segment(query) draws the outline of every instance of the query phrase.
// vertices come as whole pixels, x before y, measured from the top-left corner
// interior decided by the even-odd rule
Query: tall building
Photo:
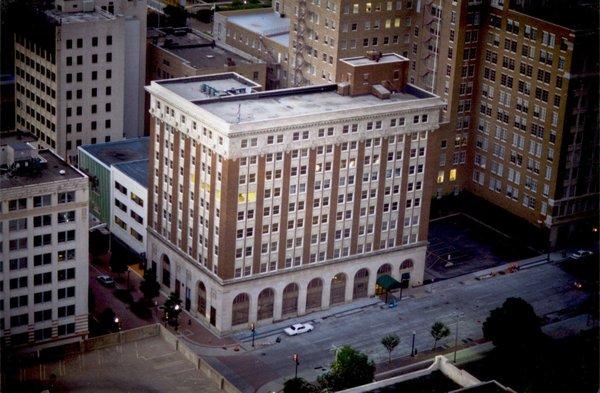
[[[211,81],[198,77],[153,82],[147,89],[151,95],[151,145],[148,226],[148,256],[163,285],[180,294],[187,309],[202,317],[219,331],[247,328],[247,322],[268,323],[374,294],[376,278],[385,273],[406,285],[420,285],[423,280],[430,195],[428,144],[433,131],[437,129],[442,100],[406,82],[407,59],[393,53],[371,58],[360,57],[344,59],[340,67],[347,79],[346,83],[235,95],[219,95],[206,99],[200,95],[213,85],[244,89],[245,83],[239,77],[227,76]]]
[[[505,209],[549,234],[552,245],[580,236],[579,231],[590,232],[598,210],[595,201],[598,196],[598,122],[596,82],[598,78],[598,7],[585,1],[547,0],[476,1],[432,0],[421,1],[403,0],[378,2],[362,1],[337,2],[330,0],[275,1],[273,12],[290,19],[288,85],[313,85],[336,80],[340,58],[360,55],[370,51],[397,52],[410,59],[409,82],[440,96],[447,103],[442,112],[442,122],[431,151],[437,158],[430,173],[435,181],[434,195],[438,197],[467,190]],[[230,19],[244,20],[242,14],[216,13],[214,31],[229,40],[236,28]],[[240,39],[256,46],[257,54],[269,52],[252,36],[244,33]]]
[[[16,128],[27,130],[36,135],[44,146],[50,148],[67,161],[77,162],[77,146],[143,135],[143,124],[145,57],[146,4],[144,0],[127,1],[123,0],[112,1],[56,0],[54,9],[31,13],[32,22],[23,26],[15,32]]]
[[[0,252],[0,334],[5,345],[16,347],[28,345],[48,346],[81,340],[88,332],[88,178],[49,150],[40,150],[20,136],[8,135],[3,137],[0,149]]]

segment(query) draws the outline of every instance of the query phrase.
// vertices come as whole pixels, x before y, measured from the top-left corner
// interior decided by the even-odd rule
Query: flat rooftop
[[[197,369],[195,364],[158,336],[144,339],[82,353],[61,353],[59,358],[37,363],[29,363],[21,362],[17,365],[9,365],[10,370],[7,374],[8,391],[25,392],[25,391],[40,392],[44,390],[68,392],[152,392],[165,392],[192,393],[198,392],[213,393],[223,392],[204,372]],[[52,373],[58,376],[55,383],[50,388],[49,377]]]
[[[388,105],[394,103],[400,104],[404,102],[426,98],[436,97],[408,84],[400,93],[394,94],[388,99],[381,99],[369,94],[358,96],[343,96],[337,93],[337,85],[332,84],[305,88],[297,88],[251,94],[235,97],[231,99],[216,100],[198,104],[204,109],[231,124],[313,115],[336,111],[361,111],[366,107]]]
[[[115,164],[114,167],[135,181],[142,186],[146,188],[148,187],[148,171],[149,159],[140,160],[123,163]]]
[[[78,147],[107,166],[109,166],[125,162],[135,161],[148,158],[149,146],[149,137],[143,137],[139,138],[135,138],[103,143],[86,145]]]
[[[264,12],[260,12],[240,14],[232,15],[227,17],[228,22],[232,23],[263,36],[270,36],[290,32],[290,19],[286,17],[282,17],[279,13],[272,11],[266,11]]]
[[[387,63],[407,61],[409,60],[405,57],[394,53],[389,53],[385,54],[382,54],[379,60],[373,60],[365,56],[356,57],[340,59],[340,61],[345,62],[354,66],[360,66]]]
[[[35,146],[38,139],[33,135],[29,133],[25,132],[17,131],[0,133],[0,148],[8,145],[12,145],[16,143],[30,143]]]
[[[279,34],[275,35],[272,35],[268,37],[267,38],[283,46],[288,47],[289,47],[290,39],[290,33],[288,32],[286,33]]]
[[[0,189],[4,190],[17,187],[22,187],[36,185],[58,181],[70,180],[80,178],[85,178],[86,176],[68,164],[63,160],[49,150],[38,150],[38,156],[47,162],[39,171],[31,171],[27,173],[22,172],[18,174],[12,174],[9,172],[0,171]],[[59,173],[64,170],[64,174]]]
[[[186,27],[178,28],[173,28],[167,27],[165,28],[149,28],[147,32],[147,38],[151,39],[155,44],[165,48],[176,47],[184,47],[188,46],[191,47],[203,45],[211,45],[214,41],[194,32],[192,29]]]
[[[156,83],[185,99],[193,102],[213,99],[219,95],[230,95],[234,93],[227,93],[228,90],[233,89],[237,91],[244,89],[245,93],[250,93],[253,89],[261,87],[260,85],[245,78],[235,73],[227,73],[193,77],[169,79],[151,82]]]
[[[46,15],[52,20],[61,24],[82,23],[117,19],[114,15],[97,9],[93,11],[85,12],[66,12],[54,9],[46,11]]]
[[[228,66],[228,58],[232,61],[234,65],[238,65],[251,64],[251,62],[244,58],[234,53],[219,47],[213,47],[208,46],[204,47],[184,48],[162,48],[188,61],[193,68],[213,68]]]

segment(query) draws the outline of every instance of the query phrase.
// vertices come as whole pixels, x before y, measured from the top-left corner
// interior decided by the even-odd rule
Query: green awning
[[[401,287],[401,283],[396,280],[392,277],[389,275],[385,274],[378,277],[376,283],[381,287],[388,291],[389,291],[400,288]]]

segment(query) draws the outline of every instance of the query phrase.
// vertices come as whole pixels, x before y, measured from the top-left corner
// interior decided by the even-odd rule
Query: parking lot
[[[535,256],[540,253],[517,239],[513,239],[491,227],[465,214],[458,214],[430,221],[429,231],[429,245],[427,254],[425,278],[434,280],[449,278]]]

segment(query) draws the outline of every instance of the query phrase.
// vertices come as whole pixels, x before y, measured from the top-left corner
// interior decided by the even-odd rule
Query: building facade
[[[90,214],[98,220],[98,223],[106,223],[110,229],[114,224],[114,219],[112,213],[112,206],[115,204],[114,197],[116,191],[113,178],[112,169],[114,165],[148,159],[149,137],[142,137],[123,140],[92,145],[86,145],[79,147],[79,168],[90,177]]]
[[[288,84],[293,86],[318,84],[336,80],[340,58],[361,55],[368,51],[397,52],[410,59],[408,81],[438,95],[446,101],[440,126],[430,152],[437,157],[430,172],[435,182],[434,195],[440,197],[466,190],[509,211],[543,231],[547,231],[552,245],[578,237],[580,231],[590,232],[599,210],[594,202],[598,195],[598,112],[594,104],[597,100],[596,81],[598,77],[597,52],[598,32],[598,7],[582,1],[549,0],[542,2],[522,0],[481,2],[477,1],[430,0],[418,2],[407,0],[378,2],[362,1],[337,2],[328,0],[274,2],[274,12],[290,19]],[[253,43],[247,34],[233,34],[237,27],[226,18],[221,35]]]
[[[76,162],[78,145],[118,140],[127,137],[143,135],[143,110],[144,106],[146,2],[142,0],[128,1],[110,1],[56,0],[55,9],[33,13],[36,29],[25,26],[15,33],[15,77],[16,127],[34,133],[43,145],[69,161]]]
[[[148,159],[140,160],[116,164],[111,167],[111,183],[113,186],[113,197],[110,202],[111,204],[111,223],[110,227],[111,233],[128,246],[139,255],[146,253],[147,195],[148,173],[148,167],[149,163]]]
[[[197,78],[154,82],[147,88],[151,95],[151,152],[148,224],[148,258],[164,286],[179,294],[185,306],[220,331],[245,328],[249,322],[267,323],[374,294],[377,275],[387,274],[414,286],[423,282],[431,183],[427,181],[427,148],[431,132],[437,130],[441,99],[406,83],[401,74],[406,59],[390,53],[377,60],[362,58],[346,59],[346,66],[368,75],[377,73],[383,65],[396,64],[391,75],[385,75],[365,93],[362,80],[355,90],[349,83],[229,96],[199,101],[189,91],[199,91],[205,82]],[[228,86],[234,81],[220,82]]]
[[[4,148],[0,160],[1,171],[0,178],[0,274],[0,326],[2,339],[7,346],[17,347],[29,345],[49,346],[81,340],[88,334],[88,178],[82,173],[67,164],[56,155],[48,150],[39,151],[27,143],[13,141]]]
[[[265,88],[268,90],[288,87],[292,86],[289,71],[290,20],[284,13],[277,10],[257,9],[232,11],[214,13],[213,36],[217,44],[241,54],[248,54],[255,58],[263,60],[266,64],[267,75]]]

